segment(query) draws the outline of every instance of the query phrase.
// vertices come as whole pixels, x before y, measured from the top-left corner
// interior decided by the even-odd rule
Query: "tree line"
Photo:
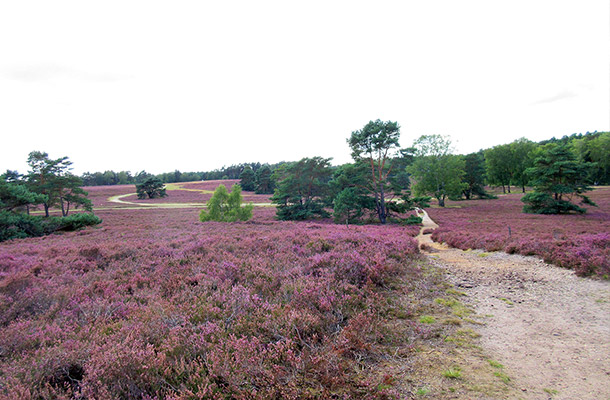
[[[296,162],[284,163],[273,171],[271,178],[275,185],[273,201],[277,206],[277,218],[284,220],[297,220],[333,216],[337,222],[358,223],[375,216],[381,224],[389,220],[408,221],[409,217],[401,217],[405,212],[424,205],[432,196],[443,208],[447,199],[455,200],[476,198],[487,199],[496,197],[485,191],[485,186],[502,187],[504,193],[510,193],[513,186],[525,193],[527,187],[533,187],[535,192],[523,197],[525,212],[550,213],[581,212],[586,211],[571,201],[580,199],[582,204],[594,205],[584,194],[591,184],[609,184],[610,132],[598,132],[579,134],[537,143],[522,138],[510,143],[466,155],[454,154],[450,137],[439,135],[425,135],[415,140],[411,147],[402,149],[397,145],[401,130],[396,122],[375,120],[370,122],[347,138],[354,162],[336,167],[330,165],[330,159],[320,157],[306,158]],[[242,189],[251,190],[252,172],[246,167],[242,172]]]
[[[215,180],[238,179],[245,168],[249,168],[255,173],[261,169],[272,171],[283,163],[271,164],[262,164],[259,162],[252,162],[250,163],[243,163],[227,166],[210,171],[198,172],[182,172],[178,170],[154,175],[143,170],[133,174],[129,171],[122,171],[116,172],[112,170],[107,170],[103,172],[86,172],[80,176],[85,186],[102,186],[132,184],[140,184],[150,177],[156,177],[164,183],[172,183],[187,182],[204,180]]]

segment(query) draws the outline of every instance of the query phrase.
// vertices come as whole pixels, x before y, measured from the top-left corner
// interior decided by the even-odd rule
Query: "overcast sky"
[[[275,162],[313,156],[333,157],[335,165],[350,161],[346,137],[373,119],[397,121],[401,127],[401,146],[406,147],[423,134],[451,135],[459,153],[468,153],[523,137],[536,141],[581,132],[610,130],[610,8],[608,0],[442,1],[155,1],[44,1],[0,1],[0,171],[15,169],[27,172],[26,157],[31,150],[47,151],[53,159],[67,155],[74,164],[74,172],[120,170],[159,172],[209,170],[241,162]]]

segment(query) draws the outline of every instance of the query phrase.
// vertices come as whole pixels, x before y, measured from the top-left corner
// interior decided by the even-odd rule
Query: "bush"
[[[67,217],[41,217],[4,211],[0,211],[0,242],[7,240],[42,236],[50,234],[56,231],[73,231],[87,226],[96,225],[102,222],[100,218],[91,213],[86,213],[74,214]]]
[[[43,225],[40,217],[35,217],[24,214],[19,214],[6,211],[0,211],[0,241],[37,236],[41,236],[45,234]]]
[[[57,218],[59,221],[59,228],[55,230],[74,231],[89,226],[100,224],[103,221],[99,217],[91,213],[80,213],[78,214],[73,214],[69,216],[62,218]]]
[[[163,182],[158,178],[153,176],[148,178],[143,182],[136,185],[137,195],[138,199],[145,199],[148,195],[148,198],[152,198],[163,197],[167,196],[165,187]]]
[[[523,212],[541,214],[565,214],[574,211],[581,214],[585,213],[586,209],[580,207],[568,201],[555,199],[549,193],[534,192],[524,195],[521,201],[525,203],[523,208]]]
[[[212,197],[207,204],[207,210],[201,210],[200,215],[201,222],[214,221],[225,222],[246,221],[252,218],[253,205],[251,203],[242,207],[241,185],[236,184],[231,187],[231,193],[229,193],[224,185],[219,185],[214,192]]]

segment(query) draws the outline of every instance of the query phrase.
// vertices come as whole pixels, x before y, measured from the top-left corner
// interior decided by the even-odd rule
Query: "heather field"
[[[139,209],[108,201],[108,197],[131,193],[132,186],[89,188],[102,225],[74,232],[0,243],[0,397],[11,399],[70,398],[106,399],[205,398],[213,399],[244,398],[394,398],[393,376],[378,368],[392,351],[393,357],[432,335],[430,327],[416,320],[418,305],[438,295],[438,283],[423,271],[415,239],[418,227],[382,226],[343,226],[326,222],[299,223],[275,221],[273,207],[255,207],[254,218],[246,223],[198,222],[198,207]],[[398,294],[417,299],[406,303],[396,301]],[[395,325],[396,315],[405,323]],[[197,190],[210,190],[202,184]]]
[[[521,212],[523,204],[520,200],[522,194],[510,194],[491,200],[449,202],[447,208],[433,208],[428,210],[430,217],[440,226],[432,235],[433,239],[461,249],[484,249],[488,251],[500,250],[505,252],[539,256],[547,262],[573,269],[577,274],[610,277],[610,187],[600,187],[589,193],[591,198],[599,207],[587,207],[587,213],[583,215],[549,215],[527,214]]]

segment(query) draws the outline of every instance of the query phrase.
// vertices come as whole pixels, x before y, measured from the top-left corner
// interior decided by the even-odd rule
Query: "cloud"
[[[564,90],[556,95],[533,102],[532,105],[543,104],[551,103],[578,96],[578,94],[572,91],[568,90]]]
[[[7,68],[2,71],[4,75],[10,79],[25,82],[38,82],[61,78],[73,79],[91,82],[114,82],[134,78],[130,75],[107,72],[92,72],[79,70],[63,66],[52,64],[41,64],[37,65]]]

